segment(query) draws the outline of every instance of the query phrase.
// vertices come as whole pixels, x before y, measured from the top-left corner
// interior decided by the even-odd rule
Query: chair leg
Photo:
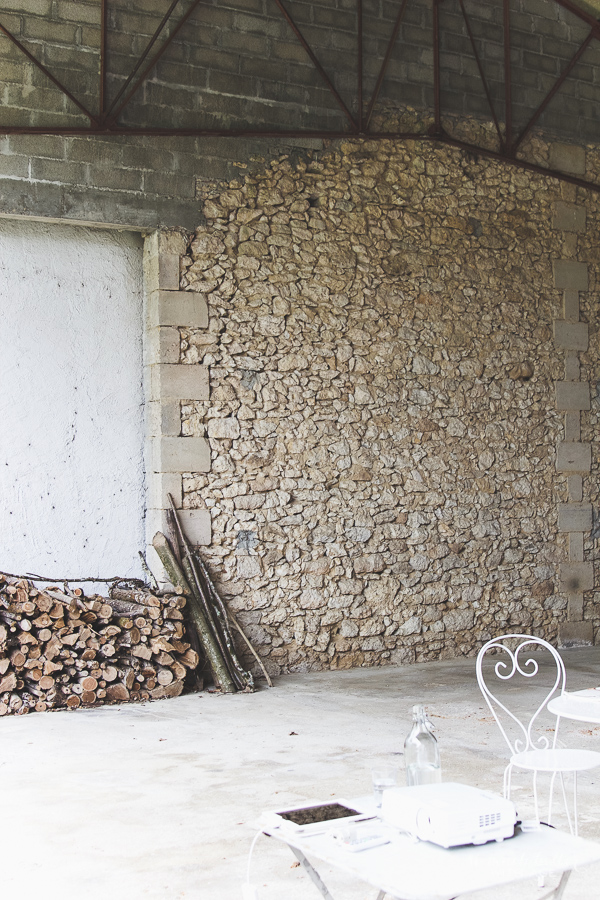
[[[539,814],[538,800],[537,787],[537,774],[538,774],[537,770],[534,770],[533,779],[534,800],[535,808],[535,820],[539,823],[540,819]]]
[[[557,773],[555,769],[552,774],[550,785],[549,794],[548,820],[548,824],[551,825],[552,815],[552,811],[553,795],[555,780]]]
[[[571,834],[573,834],[573,826],[569,810],[569,806],[567,798],[566,793],[564,782],[564,773],[560,772],[561,785],[564,805],[569,827]]]
[[[577,838],[578,834],[578,819],[577,796],[577,771],[573,772],[574,785],[573,789],[574,795],[574,812],[573,816],[574,822],[574,833]]]
[[[505,799],[510,799],[511,787],[511,783],[512,765],[510,762],[504,770],[503,787],[503,795]]]

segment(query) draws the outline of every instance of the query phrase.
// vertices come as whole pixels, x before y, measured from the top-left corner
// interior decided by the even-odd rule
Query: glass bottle
[[[408,786],[436,783],[441,782],[441,773],[440,756],[437,741],[433,733],[433,727],[427,717],[424,705],[418,704],[413,707],[413,725],[404,745],[406,773],[406,781]]]

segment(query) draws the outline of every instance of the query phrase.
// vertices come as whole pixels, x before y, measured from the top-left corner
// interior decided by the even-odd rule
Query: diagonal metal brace
[[[327,900],[334,900],[328,889],[316,871],[303,853],[299,850],[293,847],[289,847],[299,862],[322,895]]]

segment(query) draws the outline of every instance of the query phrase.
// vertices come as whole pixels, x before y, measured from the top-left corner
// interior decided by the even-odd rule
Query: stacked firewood
[[[85,597],[81,589],[53,586],[38,590],[31,581],[0,575],[0,715],[66,707],[72,708],[119,701],[156,699],[177,696],[182,692],[186,678],[199,665],[199,656],[188,641],[184,621],[185,598],[176,594],[158,597],[146,590],[111,589],[111,598],[97,596]]]

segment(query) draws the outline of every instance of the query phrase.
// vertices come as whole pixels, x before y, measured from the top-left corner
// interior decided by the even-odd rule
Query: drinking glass
[[[382,803],[382,798],[384,790],[395,786],[397,777],[397,763],[393,761],[392,762],[382,761],[373,763],[371,767],[371,772],[376,808],[380,810]]]

